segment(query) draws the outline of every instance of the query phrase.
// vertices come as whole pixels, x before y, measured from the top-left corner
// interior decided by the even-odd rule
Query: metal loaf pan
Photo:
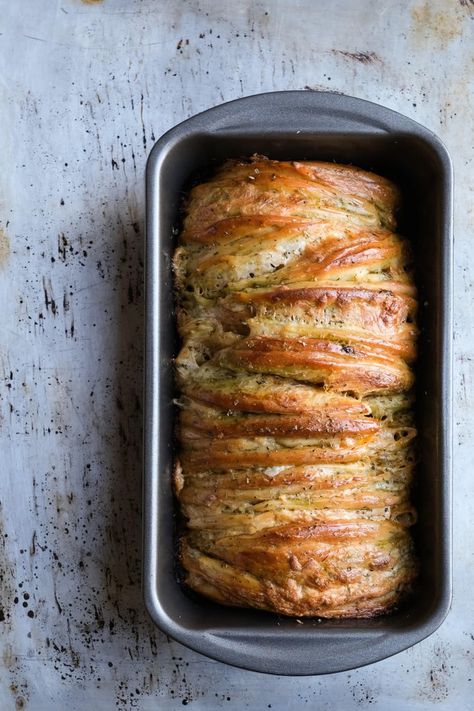
[[[144,491],[144,594],[146,606],[155,623],[171,637],[210,657],[251,670],[290,675],[311,675],[347,670],[383,659],[424,639],[438,628],[449,610],[451,595],[451,504],[452,170],[447,150],[430,131],[402,115],[372,103],[332,93],[290,91],[258,95],[230,102],[199,114],[167,132],[153,147],[147,169],[146,322],[146,385]],[[300,622],[261,611],[227,608],[186,593],[177,582],[175,572],[174,506],[170,482],[173,457],[173,384],[172,361],[176,351],[170,260],[183,190],[226,158],[247,156],[256,152],[277,159],[319,159],[354,164],[394,179],[402,189],[404,204],[399,230],[410,238],[414,248],[420,304],[420,353],[417,370],[417,415],[420,456],[414,500],[420,516],[414,531],[421,571],[415,594],[402,610],[378,619],[333,621],[310,619]]]

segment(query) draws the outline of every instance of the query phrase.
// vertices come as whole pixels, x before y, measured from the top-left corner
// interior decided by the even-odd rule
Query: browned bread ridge
[[[222,604],[260,608],[287,615],[333,618],[375,616],[393,609],[406,595],[417,572],[409,528],[416,518],[410,499],[416,431],[412,414],[413,362],[416,356],[416,293],[411,276],[409,244],[394,232],[399,193],[389,180],[351,166],[317,162],[278,162],[256,155],[252,159],[226,162],[213,178],[193,188],[187,201],[184,224],[173,259],[181,350],[175,363],[179,388],[179,447],[173,483],[187,525],[178,547],[188,586]]]

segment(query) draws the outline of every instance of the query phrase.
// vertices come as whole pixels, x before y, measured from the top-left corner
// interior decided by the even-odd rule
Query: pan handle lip
[[[323,675],[347,671],[369,665],[393,656],[422,641],[435,632],[445,619],[450,609],[451,593],[446,591],[435,613],[422,624],[414,625],[412,629],[399,629],[335,630],[331,628],[318,627],[318,639],[312,633],[314,627],[308,627],[306,636],[300,633],[305,629],[301,626],[292,634],[286,634],[283,640],[277,629],[262,630],[257,633],[250,629],[225,629],[193,630],[182,627],[167,615],[161,604],[150,579],[145,579],[144,592],[144,601],[151,618],[162,631],[189,648],[210,658],[245,670],[281,676],[306,676]]]
[[[452,176],[452,163],[447,148],[434,132],[412,119],[394,110],[368,100],[329,91],[288,90],[262,93],[235,99],[207,109],[186,119],[164,133],[151,150],[147,165],[147,175],[153,170],[156,162],[177,142],[188,136],[200,133],[208,135],[225,133],[229,134],[292,135],[322,133],[380,134],[393,133],[415,135],[429,144],[436,152],[446,171]]]

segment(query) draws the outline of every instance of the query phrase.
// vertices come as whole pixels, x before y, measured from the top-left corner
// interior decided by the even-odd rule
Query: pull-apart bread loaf
[[[176,459],[174,486],[187,526],[178,548],[188,587],[226,605],[262,608],[287,615],[334,618],[375,616],[393,609],[406,595],[417,571],[409,528],[416,518],[409,497],[414,462],[413,363],[416,353],[416,294],[411,275],[409,244],[394,232],[399,195],[396,187],[386,179],[351,166],[319,162],[279,162],[256,156],[249,160],[227,162],[211,179],[193,188],[187,201],[183,227],[174,259],[179,334],[183,345],[176,362],[179,391],[179,454]]]

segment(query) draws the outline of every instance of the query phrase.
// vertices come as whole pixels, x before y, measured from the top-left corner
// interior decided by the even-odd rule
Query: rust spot
[[[0,267],[4,265],[8,258],[10,253],[10,245],[8,237],[4,230],[0,227]]]
[[[382,63],[382,61],[378,55],[374,51],[352,52],[341,50],[332,50],[333,54],[338,54],[348,59],[364,64],[368,64],[376,62]]]
[[[459,5],[457,6],[426,0],[421,4],[412,10],[412,34],[415,40],[419,39],[422,41],[430,40],[435,41],[443,47],[445,47],[451,42],[462,35],[464,27],[463,22],[466,16],[463,12],[459,10]],[[463,7],[470,7],[466,3]],[[465,0],[465,3],[470,2],[470,0]]]

